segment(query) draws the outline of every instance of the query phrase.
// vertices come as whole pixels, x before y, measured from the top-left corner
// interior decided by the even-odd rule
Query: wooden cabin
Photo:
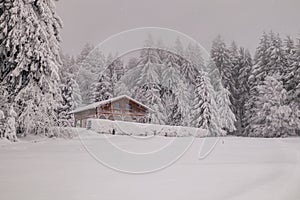
[[[70,114],[74,114],[75,122],[75,126],[80,127],[86,127],[87,123],[87,119],[91,118],[104,119],[124,121],[128,121],[144,123],[147,122],[147,116],[149,112],[152,112],[151,108],[150,108],[143,104],[126,95],[115,97],[110,99],[90,104],[86,106],[82,107],[70,112]]]

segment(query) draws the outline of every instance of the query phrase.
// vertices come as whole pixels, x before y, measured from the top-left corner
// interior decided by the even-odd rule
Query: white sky
[[[264,30],[267,31],[272,30],[279,33],[283,36],[289,35],[293,37],[300,37],[300,28],[299,24],[300,16],[300,0],[185,0],[132,0],[128,1],[122,0],[61,0],[56,3],[58,13],[64,23],[64,28],[62,32],[63,42],[63,49],[66,53],[77,54],[85,43],[89,42],[96,45],[112,35],[125,30],[139,27],[152,26],[169,28],[177,30],[191,36],[206,48],[209,49],[212,41],[218,34],[222,35],[229,44],[233,39],[240,45],[247,47],[253,52],[258,44],[260,36]]]

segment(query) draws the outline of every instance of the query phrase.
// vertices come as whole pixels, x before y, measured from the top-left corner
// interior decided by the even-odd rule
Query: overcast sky
[[[81,49],[84,44],[88,42],[96,45],[112,35],[125,30],[140,27],[151,26],[168,28],[177,30],[191,36],[206,48],[209,49],[212,41],[218,34],[222,35],[228,43],[234,40],[240,45],[248,48],[253,52],[258,44],[260,36],[264,30],[267,31],[272,30],[279,33],[283,36],[289,35],[293,37],[300,37],[300,0],[132,0],[128,1],[122,0],[61,0],[56,3],[58,13],[64,24],[64,29],[62,29],[63,47],[64,52],[71,54],[77,54]]]

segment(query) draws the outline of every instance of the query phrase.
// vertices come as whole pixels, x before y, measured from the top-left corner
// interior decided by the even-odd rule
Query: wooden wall
[[[125,98],[106,104],[107,105],[102,105],[96,108],[84,111],[77,113],[74,114],[75,122],[75,126],[79,122],[80,127],[86,127],[86,119],[91,118],[98,118],[114,120],[132,121],[141,122],[141,119],[145,117],[147,113],[147,109],[132,101]],[[115,103],[119,103],[120,106],[118,110],[114,105]],[[125,106],[128,104],[130,105],[132,109],[128,110],[129,109]]]

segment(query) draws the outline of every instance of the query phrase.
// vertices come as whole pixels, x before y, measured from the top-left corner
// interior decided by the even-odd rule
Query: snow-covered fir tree
[[[246,126],[246,110],[245,105],[247,101],[249,98],[249,83],[248,81],[252,65],[252,59],[249,51],[241,47],[239,50],[238,57],[238,64],[236,69],[237,71],[237,75],[235,83],[235,96],[236,102],[235,107],[236,111],[235,115],[237,120],[236,125],[237,131],[236,135],[243,135],[244,130]]]
[[[211,52],[211,58],[214,62],[215,67],[213,66],[207,67],[211,70],[217,67],[219,74],[220,78],[214,80],[214,85],[217,89],[218,93],[217,98],[217,102],[220,114],[221,112],[220,121],[221,127],[225,130],[232,133],[236,130],[235,124],[236,120],[235,113],[236,115],[236,107],[237,101],[235,83],[237,80],[238,72],[238,48],[234,41],[228,50],[225,43],[221,37],[222,36],[218,36],[213,42]],[[217,75],[216,72],[211,72],[210,75],[211,77],[213,74]],[[221,80],[221,84],[217,81]]]
[[[299,41],[295,44],[293,40],[289,37],[287,37],[284,44],[284,49],[286,57],[287,67],[285,68],[284,75],[284,85],[287,90],[289,93],[289,102],[293,101],[295,98],[294,94],[298,92],[294,91],[298,89],[296,89],[300,81],[300,62],[299,64],[300,56],[300,41]]]
[[[215,100],[215,92],[210,82],[210,80],[208,76],[207,76],[205,72],[202,72],[204,73],[196,77],[196,83],[194,91],[194,99],[192,117],[192,121],[191,121],[193,126],[209,130],[211,135],[214,136],[218,136],[223,135],[226,133],[222,129],[219,122],[218,111],[218,109]]]
[[[116,55],[115,58],[109,57],[107,60],[107,64],[108,66],[106,70],[105,70],[108,76],[111,89],[111,92],[112,96],[116,96],[116,87],[120,79],[124,74],[124,65],[122,60]]]
[[[161,89],[159,85],[154,83],[148,83],[146,84],[145,84],[141,87],[134,87],[135,91],[134,92],[135,98],[146,105],[147,105],[154,111],[149,114],[149,118],[148,122],[156,124],[165,124],[166,122],[166,115],[162,100],[161,101],[160,91]]]
[[[283,81],[285,76],[285,71],[288,67],[288,65],[285,53],[281,39],[279,35],[273,32],[268,33],[270,34],[263,33],[261,40],[256,52],[254,59],[255,64],[254,64],[250,73],[249,80],[249,98],[247,101],[245,106],[246,110],[246,125],[245,134],[248,135],[254,132],[254,126],[253,122],[256,117],[256,104],[259,100],[258,99],[259,94],[258,89],[260,85],[264,84],[265,77],[270,76],[275,76],[279,78],[278,82],[279,81]]]
[[[175,111],[177,106],[175,100],[176,102],[175,90],[177,89],[177,85],[181,78],[178,69],[179,67],[176,62],[176,55],[168,51],[167,56],[167,57],[164,62],[164,67],[165,65],[162,75],[161,88],[163,89],[163,93],[162,96],[164,104],[166,108],[166,113],[167,117],[166,122],[168,124],[174,124],[175,120],[173,115]]]
[[[92,99],[93,93],[92,95],[93,90],[91,90],[93,83],[97,82],[98,77],[101,72],[105,70],[105,69],[108,65],[106,61],[105,57],[98,47],[91,50],[92,46],[89,45],[83,49],[79,57],[85,58],[78,63],[80,67],[77,76],[77,81],[80,87],[80,88],[83,104],[88,104],[93,102]]]
[[[299,119],[300,119],[300,39],[298,39],[293,52],[292,47],[291,49],[288,58],[289,67],[285,74],[285,88],[287,89],[288,93],[288,101],[292,108],[292,109]],[[296,127],[296,132],[299,136],[300,134],[300,127]]]
[[[264,79],[268,74],[268,70],[267,65],[269,62],[270,52],[269,54],[270,43],[270,39],[269,35],[264,32],[262,36],[261,37],[259,46],[257,48],[254,58],[254,64],[251,69],[249,79],[248,77],[249,93],[249,97],[246,102],[245,105],[245,127],[243,135],[247,136],[248,135],[252,132],[253,132],[254,127],[252,122],[253,120],[256,116],[255,108],[255,104],[258,100],[258,95],[257,86],[262,84],[264,80]]]
[[[235,114],[236,116],[237,112],[238,97],[237,90],[238,89],[236,86],[238,81],[239,73],[239,55],[238,48],[237,44],[233,41],[230,46],[229,49],[229,53],[231,65],[232,65],[230,77],[231,81],[229,83],[228,91],[230,92],[229,99],[230,97],[231,108],[232,110]]]
[[[131,96],[130,89],[128,87],[123,81],[119,81],[116,86],[115,92],[116,94],[116,96],[124,95]]]
[[[252,117],[252,124],[253,128],[249,135],[249,136],[264,137],[277,137],[282,136],[291,135],[295,134],[294,129],[295,126],[299,126],[300,121],[295,115],[291,107],[287,103],[287,91],[283,88],[283,83],[280,81],[281,77],[277,77],[267,76],[264,81],[262,85],[257,85],[258,96],[257,100],[255,104],[256,117]]]
[[[287,64],[286,56],[283,48],[283,44],[281,39],[279,35],[272,32],[270,32],[270,46],[268,50],[269,57],[267,65],[268,69],[268,75],[271,76],[275,75],[279,73],[281,76],[281,78],[283,78],[285,70],[288,67]]]
[[[61,73],[61,85],[60,87],[62,95],[62,105],[58,108],[60,125],[64,126],[68,126],[72,125],[74,118],[68,113],[73,110],[82,104],[82,98],[80,92],[79,86],[76,81],[73,74],[71,74],[62,70]]]
[[[8,113],[8,117],[7,117],[5,126],[4,129],[5,127],[4,133],[5,131],[5,136],[3,136],[11,141],[17,141],[17,137],[16,134],[17,136],[16,125],[16,119],[17,115],[16,112],[15,112],[13,107],[11,107]]]
[[[174,52],[177,56],[176,62],[179,67],[180,65],[180,70],[184,75],[184,76],[188,77],[190,76],[189,69],[190,71],[189,67],[192,65],[190,65],[190,61],[187,60],[186,53],[187,53],[184,48],[182,43],[179,37],[177,37],[175,41],[174,50],[171,52]]]
[[[170,119],[174,120],[169,124],[173,125],[190,126],[191,116],[190,117],[191,110],[192,100],[192,95],[191,95],[193,87],[189,86],[184,80],[180,79],[178,82],[176,89],[174,91],[175,100]]]
[[[230,89],[231,84],[232,86],[231,80],[232,82],[231,72],[233,69],[233,67],[230,58],[230,53],[228,48],[227,48],[225,43],[221,37],[222,36],[218,36],[213,42],[212,44],[211,53],[211,57],[219,71],[221,78],[223,86],[227,89]]]
[[[231,133],[236,130],[235,124],[236,120],[235,114],[232,111],[230,107],[231,105],[230,98],[229,100],[230,92],[225,88],[223,87],[217,92],[216,97],[216,101],[218,109],[217,112],[218,112],[219,122],[221,128],[230,133]]]
[[[58,70],[61,63],[59,55],[59,46],[60,40],[59,31],[62,26],[61,22],[55,12],[55,7],[52,0],[43,0],[29,1],[13,0],[11,1],[4,1],[0,2],[0,29],[1,34],[0,39],[1,46],[0,51],[0,62],[1,69],[0,80],[2,84],[6,85],[9,98],[9,104],[13,107],[17,114],[16,123],[16,131],[21,132],[31,126],[30,131],[37,134],[43,133],[47,134],[51,134],[52,127],[58,123],[57,109],[61,100],[61,95],[58,84],[59,80]],[[30,123],[24,123],[23,119],[31,119],[32,115],[41,116],[37,121],[31,120]],[[39,132],[40,128],[45,131]],[[35,112],[26,112],[30,110]],[[34,95],[31,94],[34,90]]]
[[[186,59],[190,61],[197,71],[201,71],[204,70],[205,67],[201,49],[197,44],[191,45],[193,44],[188,44],[186,51]]]
[[[137,81],[137,84],[132,91],[133,97],[152,108],[155,112],[151,113],[150,119],[152,123],[157,123],[164,124],[166,119],[165,115],[165,111],[161,97],[161,90],[162,92],[161,83],[161,79],[159,74],[159,70],[164,67],[163,66],[159,56],[158,56],[156,48],[151,48],[154,44],[152,37],[149,35],[145,43],[145,49],[141,50],[140,59],[136,68],[140,70],[140,75]]]
[[[284,40],[284,43],[283,48],[284,52],[286,61],[286,66],[284,69],[283,76],[284,86],[288,91],[292,88],[294,88],[294,84],[292,82],[295,70],[294,67],[294,63],[295,63],[297,59],[295,58],[297,57],[296,54],[297,52],[295,44],[293,39],[289,36]]]
[[[79,85],[76,80],[76,72],[75,70],[77,66],[74,58],[69,56],[70,55],[61,55],[62,61],[62,68],[60,69],[61,83],[61,87],[65,88],[65,90],[70,90],[66,93],[69,93],[70,98],[68,98],[70,102],[68,104],[72,105],[70,109],[73,109],[81,105],[82,103],[82,99]],[[64,94],[62,94],[64,98]]]
[[[105,70],[102,75],[101,73],[99,79],[97,82],[93,83],[92,90],[93,90],[91,102],[96,102],[106,100],[113,97],[112,88],[109,77],[108,76]]]
[[[200,48],[196,45],[188,44],[188,45],[185,52],[185,57],[183,61],[181,63],[181,67],[183,76],[187,79],[193,84],[193,83],[198,75],[200,71],[204,69],[204,64]]]

